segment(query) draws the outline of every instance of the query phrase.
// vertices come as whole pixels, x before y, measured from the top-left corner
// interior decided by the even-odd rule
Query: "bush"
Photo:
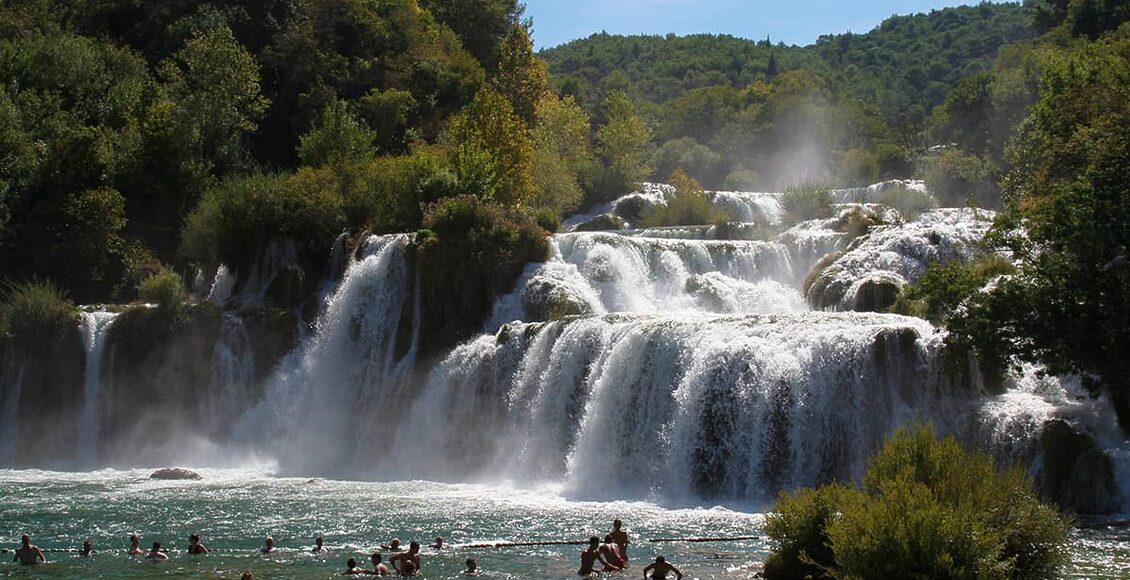
[[[715,208],[698,182],[687,175],[681,168],[676,168],[669,181],[676,188],[676,194],[666,205],[654,206],[644,212],[641,221],[643,226],[650,227],[711,224],[726,221],[727,216]]]
[[[811,491],[783,496],[766,526],[776,546],[765,571],[768,578],[799,578],[814,571],[844,578],[974,578],[1011,579],[1055,578],[1066,559],[1067,521],[1052,507],[1040,503],[1033,493],[1031,479],[1017,468],[1000,473],[986,454],[966,452],[953,437],[938,440],[929,426],[899,430],[871,461],[860,490],[827,486]],[[824,550],[830,544],[832,557]]]
[[[807,183],[786,188],[781,200],[783,206],[793,223],[814,219],[819,219],[831,217],[834,200],[830,188],[817,183]]]
[[[341,231],[345,225],[340,178],[329,168],[317,169],[303,168],[293,175],[277,175],[257,174],[229,179],[207,192],[199,204],[188,217],[183,234],[183,251],[191,258],[203,264],[225,263],[239,271],[248,266],[256,248],[271,237],[281,237],[295,240],[302,247],[319,259],[329,239]]]
[[[726,177],[723,184],[723,189],[733,191],[753,191],[759,182],[760,176],[755,172],[751,170],[736,170],[729,173]]]
[[[141,282],[138,288],[139,297],[144,302],[157,304],[160,312],[168,314],[175,314],[188,299],[188,291],[180,275],[172,271],[165,271],[148,277]]]
[[[63,290],[51,282],[35,280],[6,286],[0,308],[0,332],[10,334],[24,341],[36,342],[40,339],[47,339],[64,328],[71,328],[77,325],[77,310]]]
[[[813,489],[803,489],[792,494],[782,493],[773,512],[766,516],[766,532],[776,549],[765,563],[764,573],[766,578],[801,578],[820,575],[834,567],[835,561],[831,542],[827,535],[827,530],[832,521],[838,516],[841,497],[850,490],[836,484]]]
[[[888,206],[897,209],[905,219],[911,219],[918,214],[930,210],[935,209],[938,205],[933,196],[926,192],[900,186],[883,190],[879,194],[877,202]]]
[[[995,277],[1010,274],[1016,270],[1013,264],[1003,257],[994,254],[980,257],[969,263],[955,261],[948,264],[933,263],[929,265],[925,273],[913,284],[909,286],[896,308],[898,312],[924,318],[936,324],[947,324],[954,313],[958,311],[959,307]]]
[[[443,199],[427,207],[424,218],[425,229],[418,232],[416,240],[421,280],[423,350],[432,352],[450,346],[479,330],[495,299],[511,289],[527,263],[545,260],[548,256],[547,233],[530,216],[471,196],[464,195]]]
[[[453,194],[458,190],[456,177],[447,164],[446,155],[440,148],[420,146],[407,155],[382,157],[355,168],[356,174],[342,177],[344,211],[347,223],[354,227],[365,227],[376,233],[388,233],[412,231],[420,227],[423,219],[422,206]]]

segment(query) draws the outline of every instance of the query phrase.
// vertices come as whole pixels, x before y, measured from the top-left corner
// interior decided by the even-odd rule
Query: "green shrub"
[[[329,240],[343,229],[345,222],[342,207],[341,184],[338,174],[327,168],[317,169],[303,168],[291,175],[256,174],[229,179],[207,192],[188,218],[183,233],[183,250],[190,258],[205,264],[221,262],[240,270],[248,265],[257,247],[272,236],[292,239],[313,255],[320,256]]]
[[[417,147],[408,155],[381,157],[355,169],[355,174],[342,178],[344,211],[347,223],[354,227],[365,227],[376,233],[388,233],[412,231],[419,228],[423,220],[422,206],[458,192],[455,174],[450,170],[444,151],[435,147]]]
[[[808,576],[818,576],[834,567],[835,561],[831,542],[827,535],[827,530],[832,521],[838,517],[842,496],[851,490],[837,485],[830,485],[812,489],[803,489],[793,493],[782,493],[773,511],[766,518],[766,533],[776,548],[765,564],[764,574],[766,578],[804,578]]]
[[[825,574],[841,578],[929,578],[1022,579],[1055,578],[1066,561],[1067,521],[1052,507],[1040,503],[1033,493],[1031,479],[1018,468],[999,472],[989,455],[965,451],[953,437],[938,440],[929,426],[899,430],[870,462],[861,490],[830,486],[783,496],[766,523],[775,548],[766,566],[767,578],[800,578],[810,574]]]
[[[753,191],[759,182],[760,176],[755,172],[751,170],[736,170],[729,173],[724,180],[723,187],[724,190],[738,191]]]
[[[165,271],[145,278],[138,286],[138,295],[143,302],[157,304],[160,312],[172,314],[176,313],[188,299],[188,291],[180,275],[172,271]]]
[[[14,336],[24,341],[34,341],[51,336],[63,328],[74,327],[77,323],[77,310],[64,291],[50,281],[40,281],[35,280],[6,286],[0,308],[0,331]]]
[[[418,232],[416,242],[421,281],[423,350],[432,351],[448,347],[479,330],[496,298],[511,289],[527,263],[545,260],[548,256],[547,232],[530,216],[469,195],[443,199],[428,206],[424,216],[425,229]]]
[[[995,277],[1012,273],[1016,270],[1012,263],[998,255],[992,254],[980,257],[969,263],[955,261],[947,264],[933,263],[929,265],[926,271],[914,284],[910,285],[902,298],[895,308],[897,312],[924,318],[936,324],[947,324],[954,313],[958,311],[959,307]]]
[[[877,202],[896,209],[907,219],[911,219],[915,216],[926,211],[934,209],[938,206],[937,202],[929,193],[900,186],[883,190],[879,194]]]
[[[727,215],[715,209],[700,184],[685,173],[681,168],[677,168],[671,176],[670,183],[676,188],[676,195],[665,205],[652,207],[644,211],[641,220],[643,226],[652,227],[713,224],[726,221]]]
[[[784,209],[788,212],[790,219],[794,223],[812,219],[818,219],[831,217],[834,200],[830,188],[818,183],[807,183],[790,187],[785,190],[781,200]]]

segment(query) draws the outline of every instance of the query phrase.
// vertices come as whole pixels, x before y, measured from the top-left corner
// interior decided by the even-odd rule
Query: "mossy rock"
[[[857,290],[855,295],[852,310],[859,312],[882,312],[887,311],[897,302],[903,291],[903,285],[899,280],[889,277],[877,277],[863,281]]]
[[[603,214],[601,215],[582,223],[575,227],[573,231],[582,232],[607,231],[621,230],[627,228],[627,222],[622,218],[613,214]]]
[[[1120,494],[1111,459],[1098,447],[1092,437],[1079,431],[1064,420],[1054,420],[1046,424],[1040,441],[1044,457],[1043,466],[1038,478],[1040,494],[1047,501],[1052,501],[1064,509],[1083,515],[1098,515],[1114,513],[1120,510]]]
[[[522,303],[526,313],[528,322],[557,320],[569,316],[579,316],[593,314],[592,309],[588,303],[570,288],[553,280],[543,279],[539,280],[535,279],[528,284],[522,293]]]

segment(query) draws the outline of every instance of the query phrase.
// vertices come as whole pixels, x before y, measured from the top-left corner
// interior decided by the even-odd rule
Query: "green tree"
[[[603,163],[604,174],[599,187],[598,196],[602,199],[610,199],[627,192],[638,183],[648,177],[652,171],[649,147],[651,132],[645,121],[636,113],[634,103],[626,93],[616,91],[610,94],[605,100],[602,107],[607,122],[597,130],[596,137],[598,155]]]
[[[520,24],[524,6],[516,0],[422,0],[421,5],[435,15],[436,19],[450,27],[462,41],[463,46],[489,70],[495,70],[499,57],[499,45],[504,37],[509,33],[514,25]]]
[[[445,139],[455,154],[461,180],[468,181],[469,175],[464,171],[471,165],[478,168],[475,173],[480,177],[490,174],[486,195],[504,206],[523,206],[533,197],[535,189],[533,178],[533,150],[526,124],[514,112],[508,100],[491,88],[483,88],[466,109],[451,120]],[[477,159],[477,163],[471,164],[469,159]]]
[[[534,153],[534,178],[536,192],[531,202],[532,208],[548,210],[560,216],[576,208],[583,198],[582,182],[590,179],[594,161],[590,139],[590,124],[588,116],[575,102],[572,97],[558,98],[546,92],[538,102],[536,112],[537,124],[531,131]]]
[[[250,53],[236,41],[230,29],[221,27],[208,31],[198,32],[179,50],[161,64],[159,70],[167,91],[176,107],[175,121],[179,126],[179,133],[191,148],[198,162],[222,175],[247,166],[245,143],[248,136],[257,129],[256,121],[267,108],[268,103],[260,93],[258,64]]]
[[[547,68],[544,62],[533,54],[533,42],[526,27],[522,25],[514,25],[501,43],[498,67],[491,81],[492,88],[509,100],[516,114],[529,126],[535,125],[535,110],[540,100],[550,92]]]
[[[300,138],[298,153],[301,160],[304,164],[317,167],[326,165],[337,166],[361,162],[373,157],[376,134],[354,115],[347,103],[336,100],[329,104],[323,112],[320,123]]]
[[[1130,363],[1123,349],[1130,337],[1130,189],[1126,183],[1126,168],[1130,166],[1130,84],[1130,30],[1125,27],[1099,42],[1057,52],[1047,62],[1039,100],[1010,147],[1009,159],[1014,168],[1004,182],[1010,209],[996,229],[994,240],[1004,245],[1020,263],[1019,272],[981,300],[985,310],[1001,318],[996,323],[976,326],[984,333],[970,339],[1002,346],[1003,355],[1045,363],[1053,373],[1080,373],[1095,392],[1108,392],[1123,430],[1130,432]]]
[[[1035,496],[1030,478],[1018,467],[1001,473],[987,454],[966,452],[952,436],[938,441],[930,427],[898,430],[870,462],[860,491],[835,485],[783,495],[765,524],[775,549],[766,562],[765,576],[771,579],[801,578],[815,573],[847,578],[955,578],[1002,579],[1056,578],[1067,559],[1067,522],[1053,507],[1042,504]]]

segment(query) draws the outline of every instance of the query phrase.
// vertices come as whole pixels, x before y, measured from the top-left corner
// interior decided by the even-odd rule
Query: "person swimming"
[[[145,559],[156,562],[168,560],[168,556],[161,551],[161,542],[155,542],[152,544],[152,548],[150,552],[146,554]]]
[[[92,541],[86,540],[83,544],[82,548],[79,553],[80,557],[90,557],[94,553]]]
[[[389,563],[393,565],[397,570],[400,575],[405,576],[415,575],[421,568],[421,559],[419,554],[420,546],[417,541],[412,541],[408,551],[396,554],[389,558]]]
[[[129,538],[131,545],[129,549],[127,550],[127,554],[132,555],[140,555],[144,553],[140,546],[141,537],[136,534],[131,534]]]
[[[628,545],[629,541],[628,534],[622,530],[622,523],[620,519],[615,519],[613,522],[613,528],[610,534],[614,542],[618,545],[620,555],[626,567],[629,558],[628,553]]]
[[[312,553],[317,554],[323,554],[328,553],[328,549],[324,548],[324,538],[321,536],[317,536],[315,539],[315,546],[311,550]]]
[[[273,537],[267,536],[264,541],[264,546],[260,549],[260,553],[267,554],[275,553],[275,549]]]
[[[448,546],[444,542],[444,538],[437,536],[435,539],[435,543],[430,547],[433,549],[439,550]]]
[[[677,580],[682,580],[683,574],[678,568],[666,562],[664,556],[661,555],[656,557],[655,562],[645,567],[643,571],[644,575],[644,580],[666,580],[668,574],[673,572],[676,576]]]
[[[201,543],[199,534],[195,533],[190,535],[188,548],[187,549],[188,554],[193,555],[201,555],[209,553],[209,549]]]
[[[380,549],[381,548],[385,550],[399,552],[404,551],[401,547],[401,541],[397,538],[393,538],[388,545],[380,545]]]
[[[606,567],[611,567],[609,563],[604,560],[600,552],[600,539],[596,536],[590,537],[588,547],[580,553],[580,558],[581,564],[578,570],[578,575],[586,576],[594,573],[594,564],[598,561]]]
[[[35,545],[31,544],[31,540],[28,534],[21,535],[21,547],[16,550],[13,562],[18,562],[25,565],[34,565],[41,561],[44,563],[48,562],[42,549]]]
[[[390,568],[382,563],[382,554],[379,552],[374,552],[370,558],[374,567],[370,574],[380,576],[387,576],[391,574]]]
[[[347,566],[346,570],[341,575],[359,575],[368,573],[365,570],[358,567],[355,558],[350,557],[347,561]]]
[[[467,558],[465,562],[466,568],[463,573],[467,575],[477,575],[479,571],[477,567],[477,561],[473,558]]]
[[[600,545],[599,550],[606,564],[602,571],[606,572],[619,570],[623,570],[626,564],[620,554],[619,547],[613,540],[612,534],[607,534],[604,539],[604,543]]]

